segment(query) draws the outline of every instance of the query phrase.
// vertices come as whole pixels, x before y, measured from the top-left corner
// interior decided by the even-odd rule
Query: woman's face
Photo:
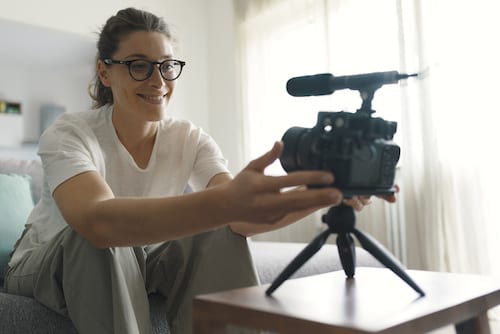
[[[106,86],[111,88],[113,95],[115,113],[132,121],[156,121],[162,119],[175,86],[175,81],[166,81],[161,75],[158,66],[156,65],[151,76],[143,81],[136,81],[130,76],[128,66],[121,64],[106,65],[100,60],[98,66],[98,73],[102,83]],[[130,34],[122,40],[116,53],[112,56],[112,60],[128,60],[143,59],[158,62],[173,58],[173,51],[172,44],[166,36],[158,32],[138,31]]]

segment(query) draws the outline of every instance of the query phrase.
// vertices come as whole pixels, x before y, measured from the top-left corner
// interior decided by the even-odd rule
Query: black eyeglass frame
[[[150,78],[153,73],[154,69],[154,65],[159,65],[158,69],[163,79],[169,81],[173,81],[177,79],[181,75],[183,68],[186,64],[186,62],[181,60],[173,59],[167,59],[161,62],[151,61],[144,59],[120,60],[115,60],[110,58],[106,58],[101,60],[107,65],[118,64],[127,65],[129,72],[129,76],[136,81],[144,81]],[[150,68],[147,75],[144,79],[140,80],[136,79],[133,75],[131,69],[131,64],[137,61],[143,61],[150,64]],[[163,72],[161,71],[162,65],[167,62],[177,62],[180,66],[180,70],[176,77],[171,79],[165,77]]]

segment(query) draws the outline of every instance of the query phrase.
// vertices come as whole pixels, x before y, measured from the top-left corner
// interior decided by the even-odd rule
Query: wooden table
[[[194,301],[193,308],[194,334],[213,333],[224,333],[223,328],[228,324],[283,333],[327,333],[344,334],[377,333],[424,333],[454,323],[457,333],[490,333],[487,311],[500,303],[500,280],[482,276],[408,270],[408,273],[425,292],[427,296],[421,297],[403,281],[388,269],[382,268],[356,268],[355,279],[347,279],[342,271],[286,281],[269,297],[265,295],[266,285],[197,296]]]

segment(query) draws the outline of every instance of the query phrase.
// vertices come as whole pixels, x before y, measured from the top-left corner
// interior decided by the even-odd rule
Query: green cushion
[[[8,174],[0,174],[0,279],[3,275],[10,255],[12,251],[15,243],[20,237],[24,228],[27,218],[34,206],[31,194],[30,183],[31,177],[26,175]]]

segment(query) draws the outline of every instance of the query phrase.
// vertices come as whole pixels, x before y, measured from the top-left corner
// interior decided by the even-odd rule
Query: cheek
[[[135,89],[133,87],[129,87],[121,85],[112,85],[111,88],[115,101],[124,101],[128,100],[130,101],[131,99],[136,97]]]
[[[168,92],[168,96],[171,96],[173,92],[175,89],[176,85],[176,81],[169,81],[171,82],[167,82]]]

